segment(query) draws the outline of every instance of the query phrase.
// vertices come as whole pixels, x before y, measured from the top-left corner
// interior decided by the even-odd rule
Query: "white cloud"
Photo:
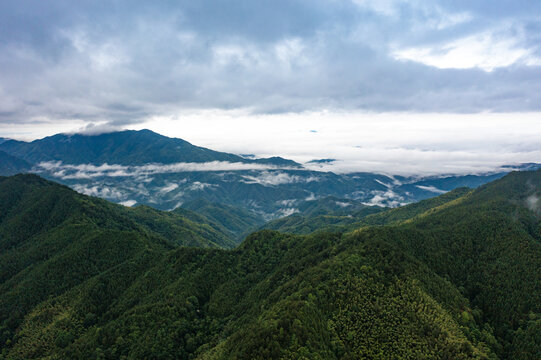
[[[540,198],[535,195],[530,195],[526,200],[526,204],[527,208],[534,212],[539,213],[540,213],[541,209],[540,204]]]
[[[136,200],[128,200],[124,201],[118,203],[124,206],[130,207],[134,206],[137,202]]]
[[[403,197],[390,189],[386,191],[374,191],[370,192],[375,196],[367,202],[362,203],[370,206],[391,207],[396,207],[401,206],[406,204]]]
[[[485,71],[490,72],[497,68],[506,67],[518,62],[521,62],[527,65],[534,65],[539,64],[541,60],[533,54],[533,49],[524,48],[516,37],[503,35],[492,32],[485,32],[465,37],[445,44],[428,47],[415,47],[395,50],[392,54],[396,59],[403,60],[409,60],[442,69],[460,69],[479,68]]]
[[[541,113],[481,113],[477,114],[405,113],[380,113],[324,111],[297,114],[255,115],[238,111],[208,111],[200,112],[186,111],[181,114],[183,120],[181,124],[170,118],[160,118],[133,128],[149,128],[157,132],[182,137],[194,144],[232,153],[253,153],[258,157],[281,156],[304,164],[305,169],[340,173],[357,172],[371,172],[400,175],[427,175],[482,173],[497,170],[500,166],[540,161],[541,153],[538,140],[541,136]],[[306,163],[314,159],[332,158],[337,160],[331,163]],[[319,129],[316,134],[308,131],[315,128]]]
[[[209,188],[217,186],[217,185],[207,183],[203,183],[196,181],[195,180],[188,188],[189,190],[194,191],[199,191]]]
[[[380,179],[375,179],[376,182],[388,188],[391,188],[392,186],[391,184],[383,183],[385,182],[378,180]]]
[[[276,202],[277,204],[282,206],[289,207],[293,205],[297,202],[297,199],[284,199],[286,200],[281,200]]]
[[[351,206],[353,204],[346,202],[335,201],[336,205],[337,205],[344,208],[347,207]]]
[[[289,38],[281,41],[274,46],[275,55],[280,62],[286,66],[290,66],[294,62],[307,61],[303,56],[303,52],[306,46],[300,38]]]
[[[66,38],[76,51],[78,55],[87,60],[90,67],[99,72],[111,69],[118,66],[127,64],[129,59],[123,50],[123,48],[119,41],[113,41],[113,35],[108,40],[108,41],[97,43],[91,41],[88,34],[84,31],[71,29],[70,31],[60,31],[59,35]]]
[[[197,171],[229,171],[252,170],[268,170],[281,168],[272,165],[237,163],[215,161],[203,163],[186,163],[160,164],[150,164],[138,166],[127,166],[115,164],[104,164],[100,165],[84,164],[75,165],[69,164],[64,164],[59,161],[54,162],[42,162],[37,165],[36,172],[45,171],[49,172],[52,176],[64,179],[88,179],[100,177],[140,177],[154,174],[177,173]],[[162,189],[164,191],[171,188],[169,191],[176,189],[175,184],[171,184]]]
[[[433,186],[427,186],[419,185],[415,185],[417,188],[428,191],[439,194],[443,194],[447,192],[447,191],[439,189]]]
[[[261,184],[267,186],[271,185],[272,186],[301,182],[307,183],[316,181],[320,180],[314,176],[305,177],[281,172],[272,172],[264,171],[256,176],[244,175],[243,177],[246,183],[256,183]]]
[[[91,186],[79,184],[76,184],[71,187],[76,191],[86,195],[104,198],[109,199],[122,199],[125,195],[123,192],[115,188],[103,185],[97,185]]]
[[[277,211],[276,215],[279,217],[286,217],[299,212],[299,210],[295,208],[285,208]]]
[[[180,207],[181,205],[182,207],[183,201],[179,201],[170,209],[168,210],[171,211],[172,211]]]
[[[441,16],[437,17],[434,17],[432,21],[429,20],[429,25],[438,30],[443,30],[461,24],[469,22],[473,20],[473,16],[469,12],[453,13],[447,13],[441,12]]]
[[[163,194],[170,192],[178,188],[180,186],[176,183],[170,183],[159,189],[158,191]]]
[[[226,171],[249,170],[261,170],[276,169],[276,166],[269,165],[242,163],[235,163],[220,161],[211,161],[213,162],[197,163],[187,163],[161,164],[152,164],[134,167],[135,171],[143,173],[153,174],[156,173],[172,173],[196,171]]]

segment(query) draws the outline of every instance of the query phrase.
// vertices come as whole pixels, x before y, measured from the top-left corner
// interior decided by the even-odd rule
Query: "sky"
[[[335,158],[334,171],[439,172],[471,172],[508,163],[541,161],[541,2],[536,0],[456,0],[450,1],[396,0],[277,0],[149,1],[52,0],[48,1],[6,0],[0,2],[0,136],[29,140],[61,132],[97,133],[110,130],[147,128],[219,150],[260,155],[279,155],[301,161],[316,158]]]

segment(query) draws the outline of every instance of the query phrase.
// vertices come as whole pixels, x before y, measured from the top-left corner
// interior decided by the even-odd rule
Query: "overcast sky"
[[[367,170],[371,167],[412,171],[438,171],[442,168],[454,169],[506,162],[541,161],[538,151],[541,133],[541,0],[451,0],[447,1],[397,0],[278,0],[148,1],[52,0],[48,1],[4,0],[0,2],[0,136],[31,139],[64,131],[147,127],[206,146],[214,145],[220,150],[282,155],[300,159],[328,154]],[[404,158],[413,148],[423,152],[406,167]]]

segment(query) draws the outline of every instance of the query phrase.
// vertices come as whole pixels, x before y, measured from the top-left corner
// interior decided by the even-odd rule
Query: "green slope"
[[[457,199],[471,192],[471,189],[465,188],[459,188],[440,196],[428,199],[401,207],[392,209],[381,208],[376,206],[366,206],[362,204],[350,207],[337,209],[333,209],[326,205],[330,200],[339,201],[331,197],[314,201],[307,201],[305,207],[300,207],[303,211],[299,214],[295,214],[268,222],[261,228],[296,234],[308,234],[317,231],[325,231],[340,232],[349,231],[367,225],[383,225],[396,224],[415,217],[429,210]]]
[[[194,223],[178,215],[145,208],[131,209],[79,194],[64,186],[47,181],[34,175],[19,175],[9,178],[0,178],[0,295],[0,339],[4,344],[24,317],[33,307],[50,296],[56,296],[103,272],[129,261],[142,261],[148,257],[152,258],[179,245],[210,247],[231,247],[234,243],[227,236],[219,233],[207,225]]]
[[[451,194],[372,220],[377,226],[363,226],[348,233],[317,233],[307,236],[291,235],[265,230],[250,235],[238,248],[231,250],[180,247],[173,250],[159,233],[155,238],[146,225],[144,237],[136,231],[115,230],[112,221],[97,227],[106,236],[110,230],[118,232],[96,247],[86,245],[94,235],[72,242],[71,246],[88,248],[83,259],[75,253],[68,253],[49,268],[12,277],[0,289],[0,315],[10,315],[2,324],[3,357],[11,359],[120,359],[156,358],[161,359],[390,359],[540,359],[541,249],[540,220],[541,172],[511,173],[501,180],[472,191]],[[29,307],[22,308],[10,301],[23,297],[21,288],[36,278],[36,284],[48,278],[56,291],[40,297],[41,288],[26,290],[29,297],[38,294]],[[47,218],[46,226],[37,221],[30,228],[50,232],[50,224],[62,223],[63,216]],[[92,272],[82,274],[77,269],[88,262]],[[114,252],[116,242],[127,252]],[[20,314],[14,327],[12,313]],[[103,249],[111,241],[112,251]],[[47,210],[42,214],[54,214],[58,211]],[[10,201],[17,206],[21,199]],[[17,213],[29,207],[28,202]]]
[[[469,188],[461,187],[444,194],[437,197],[431,198],[407,205],[364,217],[358,222],[349,227],[359,227],[363,225],[387,225],[396,224],[416,217],[434,209],[450,204],[460,198],[467,195],[473,191]]]
[[[159,233],[170,241],[177,245],[186,246],[227,248],[233,248],[238,244],[239,240],[233,235],[216,226],[210,221],[203,217],[196,216],[187,212],[180,213],[160,211],[147,206],[138,206],[130,209],[130,215],[133,221],[149,230]]]
[[[203,216],[209,221],[221,227],[223,233],[230,233],[232,237],[240,241],[246,236],[248,232],[253,230],[265,222],[262,217],[248,210],[238,207],[208,201],[204,199],[198,199],[182,205],[182,208],[177,208],[174,212],[184,214],[186,209],[191,210]]]
[[[230,251],[181,248],[172,252],[135,278],[120,268],[90,280],[57,298],[43,302],[28,315],[7,355],[12,358],[38,358],[42,357],[83,359],[96,358],[160,358],[245,359],[294,358],[322,359],[356,358],[488,358],[494,355],[486,344],[494,341],[490,329],[483,329],[474,319],[468,302],[451,283],[433,273],[424,265],[395,246],[380,240],[370,240],[361,235],[342,237],[330,234],[308,237],[300,237],[272,232],[262,232],[251,235],[239,249]]]
[[[541,171],[513,173],[453,202],[430,211],[401,226],[411,234],[402,238],[389,237],[441,275],[451,280],[470,300],[473,306],[481,310],[483,318],[492,326],[504,349],[503,355],[515,359],[532,359],[541,357],[541,340],[538,333],[526,345],[523,338],[539,329],[541,310],[541,244],[540,221]]]

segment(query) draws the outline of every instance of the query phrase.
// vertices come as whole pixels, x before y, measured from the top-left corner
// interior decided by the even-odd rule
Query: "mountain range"
[[[2,151],[0,151],[0,174],[4,176],[14,175],[18,173],[22,173],[29,172],[32,168],[31,164],[21,159]]]
[[[168,164],[180,162],[192,162],[199,163],[215,161],[263,164],[298,167],[297,163],[277,157],[264,159],[248,159],[237,155],[220,152],[193,145],[182,139],[165,137],[149,130],[134,131],[128,130],[117,132],[107,133],[96,135],[72,134],[59,134],[30,142],[8,140],[2,143],[2,150],[12,155],[34,164],[51,161],[60,161],[66,164],[84,164],[101,165],[105,163],[112,164],[137,166],[151,163]]]
[[[311,170],[304,165],[279,157],[256,159],[252,156],[243,156],[215,151],[193,145],[186,141],[160,135],[148,130],[115,132],[97,135],[69,134],[60,134],[29,142],[10,140],[0,143],[0,175],[11,175],[18,172],[34,172],[45,178],[63,183],[81,193],[99,197],[129,206],[142,204],[163,210],[171,210],[195,201],[204,200],[249,211],[261,222],[303,212],[301,208],[306,200],[334,197],[346,204],[344,200],[361,202],[365,205],[394,207],[432,197],[463,186],[474,188],[503,176],[510,171],[521,167],[502,167],[501,171],[485,174],[452,176],[410,177],[368,173],[356,173],[340,174]],[[310,163],[331,163],[335,159],[319,159]],[[525,169],[537,169],[539,164],[524,164]]]
[[[240,243],[231,234],[258,222],[233,209],[201,201],[186,204],[193,210],[181,208],[169,213],[144,206],[129,208],[78,193],[67,187],[30,174],[0,178],[0,359],[185,359],[381,359],[385,358],[462,359],[538,359],[541,354],[541,171],[512,172],[500,179],[473,189],[461,188],[433,198],[393,209],[372,208],[352,200],[347,207],[337,204],[344,199],[328,198],[303,202],[304,220],[321,222],[308,232],[305,224],[280,229],[289,233],[265,230],[253,233]],[[329,224],[319,220],[325,216],[352,220]]]

